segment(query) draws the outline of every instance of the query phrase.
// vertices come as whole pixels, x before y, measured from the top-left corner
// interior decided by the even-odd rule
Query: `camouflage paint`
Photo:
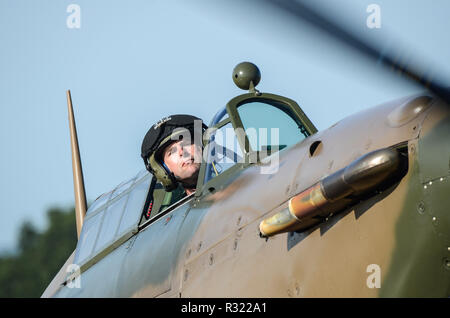
[[[214,297],[359,297],[428,295],[448,296],[449,271],[445,261],[448,257],[448,178],[442,181],[433,192],[424,192],[424,182],[431,182],[426,178],[448,177],[449,157],[438,159],[436,152],[442,153],[442,144],[448,145],[448,123],[441,128],[437,123],[442,116],[441,107],[423,107],[417,112],[411,112],[408,103],[412,98],[403,98],[351,116],[289,148],[280,151],[280,166],[277,175],[263,175],[259,173],[260,164],[235,169],[218,188],[200,193],[182,209],[172,211],[172,219],[166,221],[167,214],[106,256],[82,275],[87,284],[79,293],[63,288],[57,296],[71,296]],[[289,199],[314,184],[320,179],[341,169],[360,156],[373,150],[398,144],[407,141],[409,149],[409,169],[407,175],[398,183],[383,192],[356,205],[305,232],[280,234],[266,240],[259,237],[259,224],[262,220],[287,208]],[[367,283],[370,273],[366,271],[374,263],[381,269],[381,289],[368,287]],[[319,152],[310,150],[319,140],[321,144]],[[447,167],[447,171],[441,172],[435,167]],[[215,182],[220,184],[220,174]]]
[[[391,256],[391,260],[386,277],[381,285],[380,296],[385,297],[450,297],[450,249],[450,176],[449,172],[450,168],[450,121],[448,105],[434,105],[434,110],[429,115],[424,123],[420,137],[410,149],[410,156],[414,159],[407,194],[402,202],[398,202],[397,205],[402,205],[402,212],[396,224],[395,235],[395,248]]]

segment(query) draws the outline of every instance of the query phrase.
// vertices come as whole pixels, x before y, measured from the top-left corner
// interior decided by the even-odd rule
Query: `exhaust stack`
[[[398,150],[390,148],[384,148],[369,153],[356,160],[346,167],[323,179],[307,189],[290,199],[288,208],[260,222],[260,237],[269,237],[281,233],[307,229],[329,215],[359,202],[361,198],[376,194],[376,190],[394,184],[405,167],[405,159]]]

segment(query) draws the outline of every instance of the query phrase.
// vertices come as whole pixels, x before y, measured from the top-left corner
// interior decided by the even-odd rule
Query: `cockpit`
[[[308,130],[300,114],[296,113],[294,108],[289,105],[270,98],[250,98],[234,105],[230,104],[218,111],[211,122],[209,132],[204,138],[205,145],[204,149],[205,169],[203,183],[205,184],[210,180],[238,164],[252,164],[285,148],[297,143],[315,132],[313,129]]]
[[[314,134],[317,130],[295,101],[278,95],[261,93],[255,89],[253,83],[258,81],[252,79],[249,85],[251,92],[235,97],[217,112],[203,136],[203,155],[195,193],[187,197],[180,187],[168,193],[151,174],[144,169],[134,177],[118,186],[114,190],[99,197],[88,209],[78,244],[74,262],[85,267],[95,263],[143,229],[147,228],[162,218],[183,206],[187,210],[191,199],[200,200],[210,194],[211,190],[225,183],[245,168],[269,160],[274,156]]]

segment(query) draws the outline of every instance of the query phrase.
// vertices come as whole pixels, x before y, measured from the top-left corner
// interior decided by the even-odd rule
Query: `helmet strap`
[[[171,174],[172,173],[165,163],[163,160],[162,165],[168,173],[169,174]]]

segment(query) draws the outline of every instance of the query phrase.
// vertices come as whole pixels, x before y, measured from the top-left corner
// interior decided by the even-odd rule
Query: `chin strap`
[[[162,165],[168,174],[169,177],[176,186],[175,185],[175,189],[177,188],[177,184],[175,184],[182,181],[179,181],[175,175],[171,171],[163,161],[162,164]]]
[[[171,172],[169,168],[168,168],[164,161],[162,163],[163,166],[170,175]]]

